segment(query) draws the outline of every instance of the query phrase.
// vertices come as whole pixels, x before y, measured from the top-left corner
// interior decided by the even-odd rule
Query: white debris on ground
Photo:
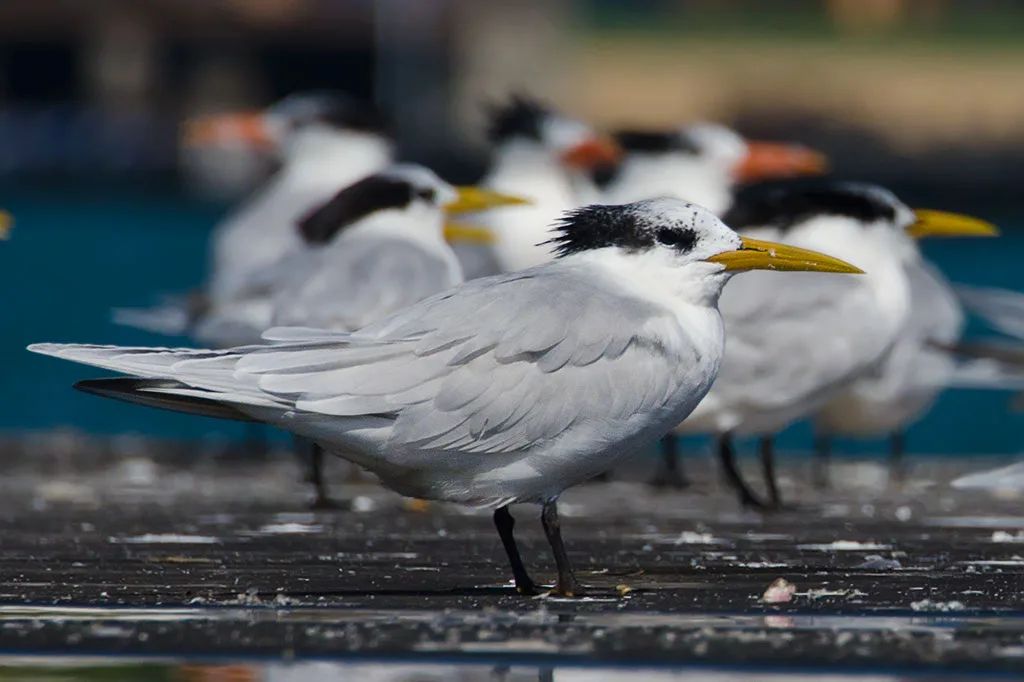
[[[1019,462],[1009,466],[967,474],[953,480],[950,485],[956,489],[969,489],[984,490],[998,496],[1018,496],[1024,493],[1024,462]]]
[[[871,542],[863,542],[847,540],[837,540],[833,542],[825,544],[803,544],[796,546],[800,550],[835,551],[885,550],[891,548],[891,545],[878,544]]]
[[[179,534],[173,533],[168,533],[158,534],[148,533],[143,535],[131,537],[110,537],[109,542],[113,544],[215,544],[221,542],[219,538],[211,536]]]
[[[993,531],[991,538],[991,542],[996,543],[1024,543],[1024,530],[1018,531],[1015,535],[1003,530]]]
[[[766,590],[761,597],[761,601],[765,603],[785,603],[790,602],[797,590],[796,586],[782,578],[777,578]]]
[[[911,609],[920,612],[952,612],[961,611],[966,608],[962,602],[954,600],[946,602],[934,601],[928,598],[911,603]]]

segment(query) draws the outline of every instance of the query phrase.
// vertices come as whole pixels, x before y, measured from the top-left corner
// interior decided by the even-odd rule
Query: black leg
[[[777,479],[777,473],[775,468],[774,453],[774,440],[772,436],[763,436],[759,442],[763,473],[769,497],[769,504],[771,508],[780,509],[783,505]]]
[[[311,506],[312,509],[335,509],[339,508],[338,504],[331,499],[327,490],[326,483],[324,479],[324,469],[325,451],[317,443],[310,442],[310,475],[309,479],[314,487],[315,493],[315,498]]]
[[[554,682],[554,668],[540,668],[538,671],[538,682]]]
[[[901,486],[905,484],[907,472],[905,459],[906,449],[906,437],[904,432],[897,431],[891,434],[889,469],[891,481],[896,485]]]
[[[814,439],[814,457],[812,474],[813,484],[816,489],[820,491],[828,490],[830,485],[829,474],[831,455],[831,449],[832,441],[830,436],[825,434],[817,434]]]
[[[725,434],[719,437],[719,458],[727,483],[737,492],[742,506],[762,510],[766,510],[770,507],[755,495],[743,480],[738,470],[735,459],[735,451],[733,447],[731,435]]]
[[[670,432],[661,439],[661,457],[658,469],[650,483],[655,487],[666,487],[681,490],[689,487],[690,483],[682,470],[678,453],[678,443],[679,437],[674,433]]]
[[[493,517],[494,522],[511,565],[517,590],[520,594],[531,595],[537,594],[537,589],[535,584],[529,576],[521,558],[513,533],[515,522],[506,505],[495,510]]]
[[[578,595],[580,591],[561,537],[561,530],[556,501],[552,500],[543,503],[541,518],[544,529],[555,558],[558,573],[558,577],[554,594],[569,597]]]

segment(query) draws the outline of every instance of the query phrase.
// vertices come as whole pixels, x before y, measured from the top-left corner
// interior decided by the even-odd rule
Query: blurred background
[[[337,89],[377,101],[396,121],[404,159],[427,163],[452,182],[474,181],[488,162],[482,130],[483,105],[517,91],[532,93],[598,126],[673,125],[701,118],[725,122],[754,137],[798,141],[828,153],[839,177],[874,181],[890,187],[910,205],[971,213],[997,223],[1005,233],[1000,240],[930,241],[922,247],[955,281],[1024,289],[1024,198],[1024,3],[1007,0],[355,0],[4,0],[0,5],[0,204],[17,218],[11,241],[0,245],[0,435],[7,443],[27,433],[70,426],[94,434],[138,433],[186,439],[230,439],[241,435],[235,425],[156,412],[78,394],[69,385],[90,371],[23,351],[34,340],[165,345],[166,339],[111,324],[110,307],[151,304],[160,292],[183,291],[201,284],[208,232],[225,210],[272,172],[272,161],[228,148],[197,157],[178,148],[178,124],[191,114],[263,106],[299,89]],[[1008,394],[948,393],[930,417],[909,432],[911,453],[1015,453],[1021,449],[1021,417],[1007,410]],[[810,429],[796,426],[779,441],[787,448],[809,448]],[[840,450],[861,455],[884,452],[885,444],[848,442]]]

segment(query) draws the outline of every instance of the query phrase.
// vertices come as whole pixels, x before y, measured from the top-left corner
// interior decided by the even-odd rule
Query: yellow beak
[[[791,271],[807,271],[862,274],[862,270],[846,262],[818,252],[781,244],[742,237],[742,245],[740,249],[719,254],[706,259],[709,262],[724,264],[728,271],[766,270]]]
[[[522,198],[506,195],[472,186],[456,186],[458,197],[455,202],[446,206],[445,210],[448,215],[458,215],[477,212],[502,206],[523,205],[533,203],[528,200]]]
[[[9,240],[11,227],[13,226],[13,218],[10,213],[0,210],[0,240]]]
[[[493,233],[485,228],[454,222],[447,222],[444,226],[443,234],[446,241],[450,243],[481,244],[492,244],[497,241]]]
[[[925,209],[915,209],[916,221],[907,228],[907,234],[914,238],[931,237],[935,236],[944,237],[993,237],[999,235],[999,230],[995,225],[979,219],[968,216],[940,211]]]

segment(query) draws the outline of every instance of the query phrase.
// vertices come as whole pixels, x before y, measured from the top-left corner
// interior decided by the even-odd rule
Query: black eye
[[[657,230],[656,237],[657,241],[662,244],[676,249],[680,251],[686,251],[693,247],[696,241],[696,236],[694,232],[689,230],[683,230],[664,228]]]
[[[436,190],[431,188],[422,188],[416,190],[416,196],[421,199],[425,200],[429,202],[436,202]]]

